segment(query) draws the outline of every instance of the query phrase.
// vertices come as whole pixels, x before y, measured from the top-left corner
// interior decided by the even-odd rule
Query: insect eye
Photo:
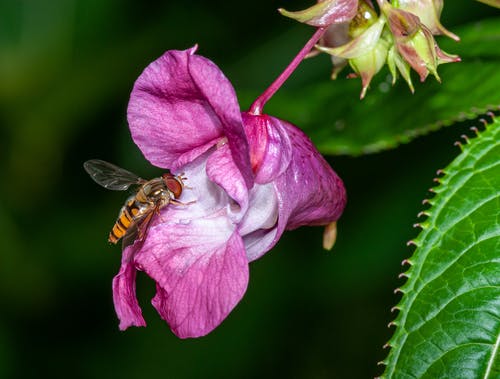
[[[179,198],[182,192],[182,184],[173,175],[169,174],[163,174],[163,179],[168,190],[172,192],[173,193],[175,198]]]

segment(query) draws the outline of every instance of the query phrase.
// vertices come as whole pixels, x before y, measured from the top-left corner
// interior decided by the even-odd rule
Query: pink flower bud
[[[366,9],[358,13],[358,14],[351,24],[350,33],[355,37],[345,44],[337,47],[317,46],[318,50],[328,53],[334,57],[347,59],[350,65],[356,73],[362,80],[362,91],[360,97],[363,98],[373,77],[383,66],[386,60],[388,48],[388,43],[381,36],[385,22],[382,18],[378,18],[372,9],[365,5]]]
[[[399,4],[398,8],[411,13],[419,17],[421,23],[427,27],[433,35],[445,35],[459,42],[459,37],[446,29],[440,22],[440,18],[443,6],[443,0],[399,0]]]
[[[424,81],[429,73],[433,74],[439,82],[440,80],[437,71],[437,66],[442,63],[455,62],[460,61],[460,57],[443,53],[437,45],[431,32],[426,26],[421,23],[419,17],[413,14],[400,9],[396,9],[389,4],[384,2],[381,7],[387,18],[389,26],[399,53],[406,62],[419,74],[421,81]]]

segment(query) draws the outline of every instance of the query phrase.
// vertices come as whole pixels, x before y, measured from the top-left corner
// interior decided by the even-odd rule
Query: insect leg
[[[179,201],[174,199],[170,199],[169,203],[176,205],[180,205],[185,206],[196,203],[196,200],[195,200],[185,203]]]

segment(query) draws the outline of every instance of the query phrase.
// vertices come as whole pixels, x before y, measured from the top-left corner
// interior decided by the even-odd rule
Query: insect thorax
[[[161,178],[156,178],[147,182],[141,187],[136,195],[136,199],[140,202],[149,203],[153,203],[158,206],[163,206],[169,203],[170,199],[174,196],[171,192],[166,186],[164,182]]]

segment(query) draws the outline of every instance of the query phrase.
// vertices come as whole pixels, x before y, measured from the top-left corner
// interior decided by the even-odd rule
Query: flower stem
[[[326,28],[318,28],[314,34],[280,75],[275,80],[252,104],[248,112],[254,115],[261,115],[263,108],[269,99],[275,94],[297,67],[304,58],[311,50],[324,33]]]

